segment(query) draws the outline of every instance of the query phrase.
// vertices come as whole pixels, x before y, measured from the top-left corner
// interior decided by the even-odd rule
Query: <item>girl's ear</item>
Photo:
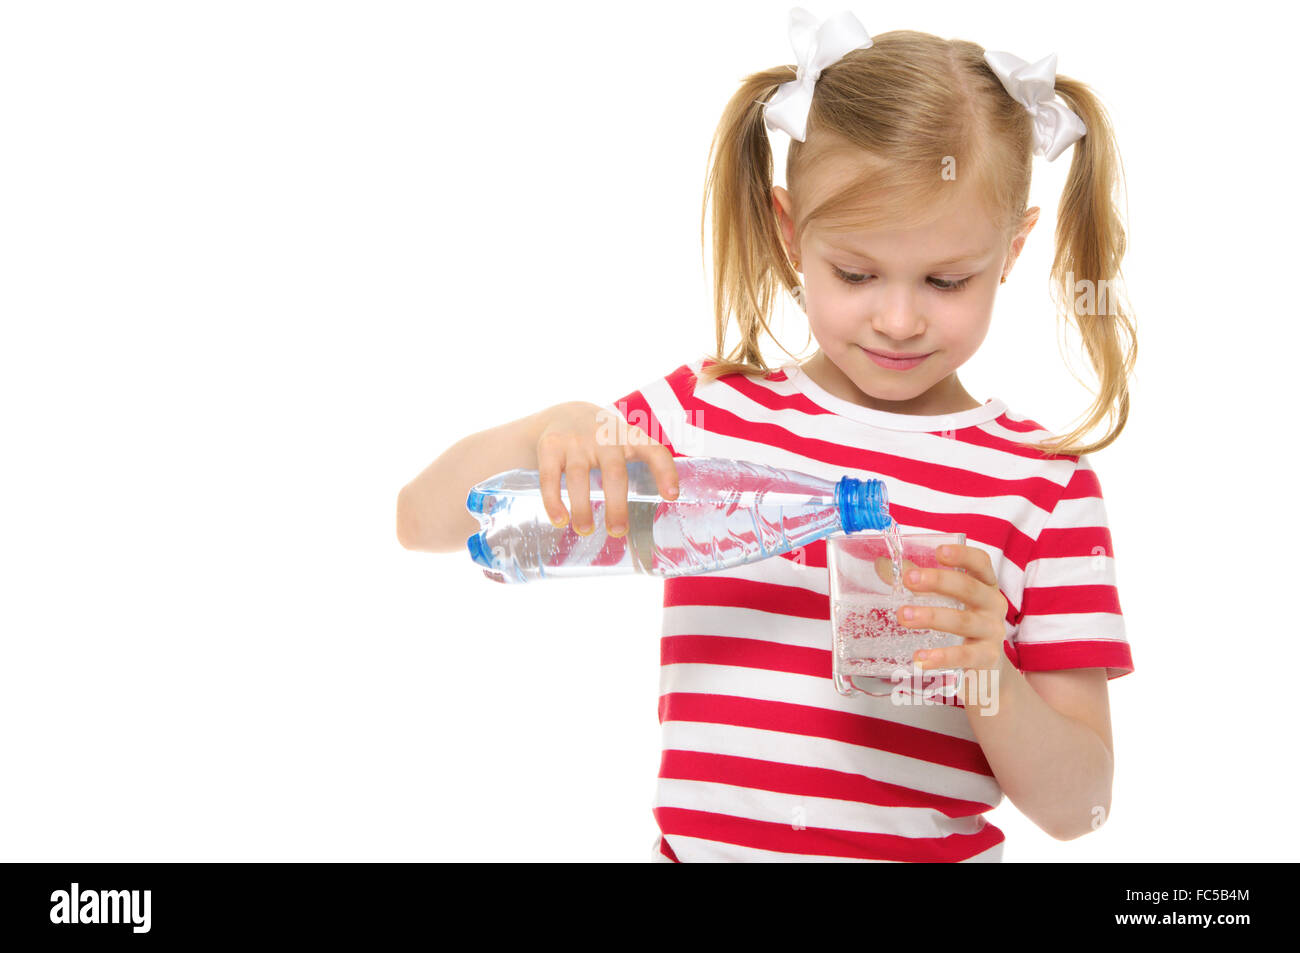
[[[791,213],[792,205],[790,194],[782,186],[773,186],[772,191],[772,204],[779,228],[784,239],[788,255],[793,259],[799,258],[798,249],[793,247],[794,237],[794,225]]]
[[[1037,223],[1041,209],[1037,207],[1032,207],[1026,211],[1020,227],[1012,241],[1003,270],[1004,276],[1008,273],[1021,252],[1029,234]]]
[[[1018,256],[1028,236],[1035,226],[1038,220],[1041,209],[1038,207],[1033,207],[1027,210],[1022,220],[1021,226],[1013,242],[1013,246]]]

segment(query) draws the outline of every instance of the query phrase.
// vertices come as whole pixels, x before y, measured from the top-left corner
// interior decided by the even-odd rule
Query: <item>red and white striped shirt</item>
[[[660,829],[654,859],[689,861],[1000,861],[1004,834],[983,817],[1003,796],[959,703],[900,705],[888,697],[839,695],[831,682],[830,615],[825,541],[722,572],[664,579],[659,715],[663,748],[653,812]],[[1105,667],[1110,679],[1134,670],[1116,589],[1112,546],[1100,486],[1086,456],[1046,457],[1013,441],[1046,438],[1050,433],[991,398],[982,407],[941,416],[910,416],[867,409],[826,393],[793,363],[754,380],[735,373],[701,386],[695,376],[708,359],[703,357],[607,405],[679,456],[712,456],[754,461],[836,480],[843,475],[884,479],[891,513],[904,532],[964,532],[968,544],[988,552],[1008,605],[1005,652],[1019,671]]]

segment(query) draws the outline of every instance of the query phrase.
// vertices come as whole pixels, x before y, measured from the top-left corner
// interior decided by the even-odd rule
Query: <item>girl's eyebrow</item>
[[[941,267],[980,260],[988,254],[988,249],[984,249],[956,255],[939,262],[933,263],[931,267]],[[831,242],[831,247],[844,252],[851,254],[868,261],[874,261],[872,256],[862,251]]]

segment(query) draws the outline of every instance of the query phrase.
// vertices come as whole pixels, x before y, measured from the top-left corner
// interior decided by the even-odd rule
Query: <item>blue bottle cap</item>
[[[836,485],[835,498],[843,530],[848,534],[866,529],[882,531],[893,522],[888,509],[888,500],[884,482],[878,479],[861,480],[845,475]]]

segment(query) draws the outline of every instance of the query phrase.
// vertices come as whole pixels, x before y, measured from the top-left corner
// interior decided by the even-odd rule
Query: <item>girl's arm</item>
[[[1020,672],[1007,661],[997,672],[996,695],[990,704],[979,704],[980,699],[968,697],[967,711],[972,729],[1005,795],[1033,822],[1056,839],[1069,840],[1098,828],[1110,811],[1113,770],[1113,752],[1106,669],[1097,668]]]
[[[966,609],[913,606],[900,608],[899,620],[903,625],[935,628],[964,637],[962,645],[915,652],[913,659],[923,668],[961,668],[966,673],[960,691],[973,734],[1005,795],[1033,822],[1056,839],[1069,840],[1100,826],[1110,809],[1113,763],[1106,668],[1096,667],[1022,673],[1013,666],[1004,651],[1008,599],[1001,593],[989,553],[964,543],[939,547],[938,559],[950,568],[914,568],[906,576],[911,589],[937,592],[961,600]]]
[[[537,444],[553,407],[535,414],[465,437],[450,447],[400,490],[397,502],[396,529],[399,542],[405,549],[437,553],[463,551],[467,537],[480,529],[478,521],[465,507],[470,488],[488,477],[510,469],[538,469]]]

